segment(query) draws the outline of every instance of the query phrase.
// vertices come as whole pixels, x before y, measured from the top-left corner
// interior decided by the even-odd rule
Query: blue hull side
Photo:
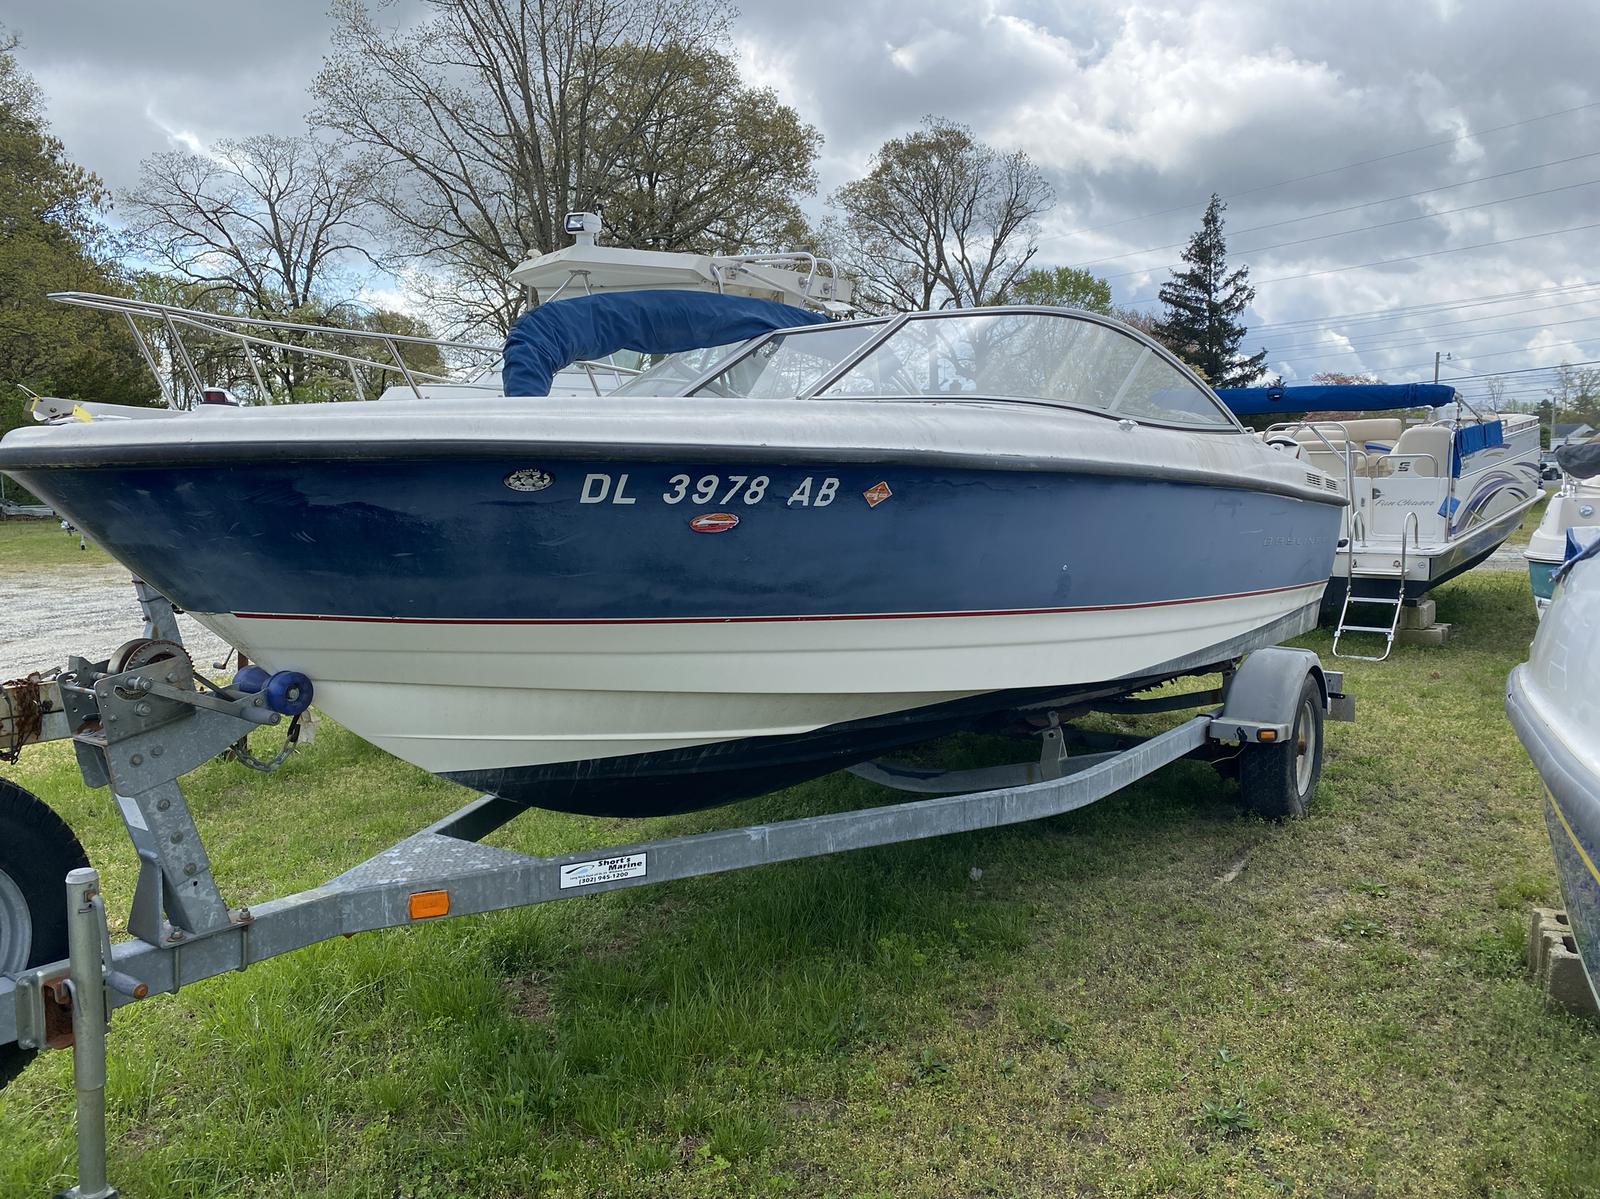
[[[750,466],[530,460],[526,457],[348,462],[322,461],[24,470],[17,477],[177,604],[194,611],[420,621],[617,621],[811,618],[879,614],[1045,611],[1166,602],[1285,589],[1328,578],[1341,509],[1272,493],[1172,481],[891,465],[819,467],[763,462],[753,449]]]

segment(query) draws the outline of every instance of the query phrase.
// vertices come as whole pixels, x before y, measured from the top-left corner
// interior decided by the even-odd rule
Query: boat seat
[[[1451,429],[1440,426],[1417,426],[1404,431],[1395,444],[1391,454],[1395,457],[1416,454],[1432,455],[1432,461],[1425,459],[1414,459],[1406,472],[1416,477],[1432,477],[1447,476],[1451,469],[1453,441]]]
[[[1364,418],[1342,422],[1345,428],[1347,438],[1359,444],[1375,442],[1393,446],[1403,434],[1402,422],[1397,418]]]

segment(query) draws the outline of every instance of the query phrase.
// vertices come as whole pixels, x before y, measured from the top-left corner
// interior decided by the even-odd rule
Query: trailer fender
[[[1293,726],[1303,686],[1308,675],[1316,680],[1324,709],[1329,707],[1329,685],[1318,656],[1310,650],[1276,646],[1258,650],[1247,657],[1227,683],[1223,707],[1213,722],[1210,733],[1212,740],[1256,742],[1274,742],[1286,738]]]

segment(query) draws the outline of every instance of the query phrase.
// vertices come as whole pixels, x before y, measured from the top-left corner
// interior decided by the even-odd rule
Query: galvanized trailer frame
[[[96,871],[75,869],[66,880],[70,958],[0,978],[0,1047],[74,1049],[79,1183],[65,1194],[76,1199],[107,1199],[104,1099],[107,1027],[112,1009],[339,936],[822,855],[1031,821],[1080,809],[1213,742],[1280,743],[1291,736],[1305,679],[1314,677],[1328,719],[1353,719],[1354,702],[1342,694],[1342,674],[1325,670],[1312,651],[1272,647],[1257,650],[1227,674],[1221,690],[1157,699],[1151,711],[1222,703],[1164,732],[1119,751],[1067,757],[1060,722],[1050,719],[1038,763],[943,774],[876,764],[856,768],[866,777],[904,790],[964,792],[877,807],[546,857],[533,857],[478,843],[527,809],[487,794],[320,886],[246,909],[227,905],[177,779],[261,727],[282,721],[266,692],[214,687],[196,680],[185,655],[134,652],[129,669],[72,658],[65,673],[11,689],[0,709],[0,748],[70,737],[87,784],[110,787],[139,858],[139,874],[128,927],[133,939],[111,943]],[[172,608],[158,593],[136,581],[147,637],[156,647],[181,644]],[[1129,711],[1125,699],[1107,706]]]

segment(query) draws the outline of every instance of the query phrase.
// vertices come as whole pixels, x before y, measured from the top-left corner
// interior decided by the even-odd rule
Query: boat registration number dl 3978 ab
[[[674,505],[687,501],[695,505],[714,503],[720,505],[738,504],[753,506],[771,498],[783,498],[785,506],[827,507],[835,501],[841,481],[838,477],[807,475],[795,483],[774,485],[771,478],[764,474],[705,474],[697,477],[679,472],[668,479],[666,489],[658,493],[661,504]],[[590,472],[585,476],[579,498],[580,504],[600,504],[633,505],[642,497],[632,493],[629,473]],[[658,498],[653,494],[643,494],[646,501]]]

